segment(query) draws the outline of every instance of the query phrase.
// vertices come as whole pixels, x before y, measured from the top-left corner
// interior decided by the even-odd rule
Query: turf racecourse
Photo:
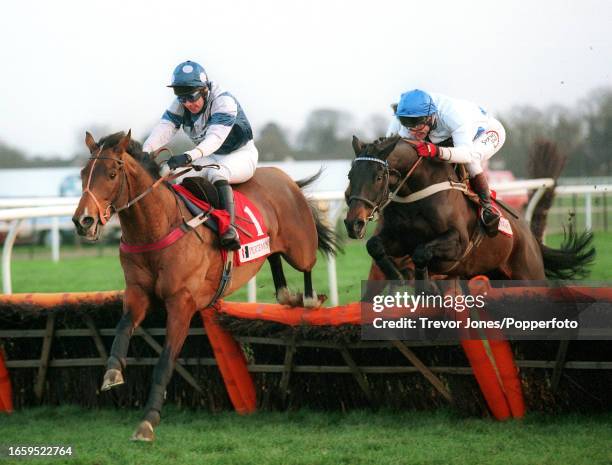
[[[0,416],[0,446],[17,445],[73,445],[74,455],[70,458],[23,459],[0,459],[0,465],[4,463],[136,464],[385,464],[612,464],[612,413],[593,416],[529,414],[523,421],[502,423],[480,418],[462,418],[449,411],[422,412],[352,411],[347,413],[303,411],[291,412],[263,412],[244,418],[230,412],[214,414],[195,411],[184,411],[169,405],[164,411],[162,424],[156,429],[157,441],[152,444],[135,444],[127,440],[142,415],[139,410],[87,410],[70,406],[55,408],[45,407],[22,410],[9,417]],[[51,263],[48,249],[16,249],[13,269],[13,292],[50,292],[119,289],[123,287],[123,278],[115,248],[105,249],[102,258],[94,248],[87,257],[67,248],[61,263]],[[369,262],[362,243],[348,242],[345,254],[337,257],[340,302],[354,301],[360,294],[359,283],[367,274]],[[602,281],[612,279],[612,234],[600,234],[595,236],[598,255],[591,278]],[[269,268],[266,264],[258,277],[258,297],[260,301],[272,301],[273,295]],[[326,292],[327,275],[325,263],[321,261],[314,273],[315,285],[319,292]],[[302,289],[301,275],[287,268],[289,284],[297,289]],[[232,296],[230,300],[244,300],[247,293],[243,290]],[[561,236],[551,236],[548,245],[558,245]]]
[[[151,444],[133,443],[127,440],[127,435],[138,422],[140,411],[84,410],[68,406],[57,408],[32,408],[0,419],[0,444],[52,444],[73,445],[72,458],[0,460],[0,463],[33,464],[162,464],[253,465],[327,464],[331,465],[386,464],[601,464],[612,464],[612,415],[551,417],[531,414],[519,422],[500,423],[489,420],[456,417],[448,411],[426,412],[375,412],[357,411],[342,413],[303,411],[280,413],[258,413],[248,417],[241,417],[232,413],[208,414],[178,410],[170,406],[165,411],[162,425],[157,428],[157,441]]]

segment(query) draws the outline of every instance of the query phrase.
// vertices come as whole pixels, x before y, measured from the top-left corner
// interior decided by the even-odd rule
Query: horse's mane
[[[404,140],[402,136],[396,134],[389,137],[380,137],[372,142],[370,143],[364,144],[364,155],[386,160],[396,147],[400,141]],[[462,174],[456,171],[455,165],[444,163],[437,163],[433,165],[437,171],[441,170],[445,170],[445,173],[452,174],[457,177],[458,181],[462,179]],[[413,146],[407,143],[407,150],[412,150],[416,157],[416,152]]]
[[[141,143],[133,139],[131,139],[126,151],[133,158],[155,179],[160,179],[159,167],[155,161],[150,156],[149,152],[143,152]],[[98,142],[99,147],[103,144],[105,148],[114,148],[126,134],[123,131],[115,133],[111,134],[102,138]]]
[[[401,139],[401,136],[397,135],[393,135],[389,137],[380,137],[372,142],[365,144],[365,154],[379,158],[386,158],[386,154],[384,157],[379,156],[386,151],[387,156],[394,148]]]

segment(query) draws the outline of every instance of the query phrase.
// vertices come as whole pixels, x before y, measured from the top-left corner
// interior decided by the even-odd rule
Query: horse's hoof
[[[155,435],[154,430],[152,425],[149,421],[145,420],[140,423],[138,427],[135,431],[131,438],[132,441],[136,441],[151,442],[155,439]]]
[[[121,385],[125,383],[123,376],[120,370],[114,369],[110,369],[105,372],[102,386],[100,391],[107,391],[116,386]]]
[[[327,296],[325,295],[318,296],[313,290],[313,296],[309,298],[305,297],[303,297],[303,299],[302,306],[306,308],[319,308],[327,298]]]
[[[290,291],[287,287],[284,287],[279,289],[276,295],[277,302],[282,305],[287,305],[292,306],[296,299],[296,294]]]

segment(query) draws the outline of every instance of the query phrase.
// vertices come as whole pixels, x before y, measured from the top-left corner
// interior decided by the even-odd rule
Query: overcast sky
[[[202,63],[211,78],[238,97],[256,132],[270,120],[296,132],[312,109],[324,107],[344,110],[356,116],[355,125],[362,125],[371,113],[390,115],[388,105],[407,89],[419,87],[474,101],[498,113],[520,103],[543,107],[553,103],[573,105],[595,88],[612,85],[612,1],[606,0],[390,1],[386,0],[226,1],[36,1],[4,1],[0,18],[0,58],[2,81],[0,88],[0,139],[29,153],[70,156],[82,145],[80,133],[87,128],[104,127],[110,131],[130,129],[142,140],[173,98],[166,86],[176,63],[189,59]]]

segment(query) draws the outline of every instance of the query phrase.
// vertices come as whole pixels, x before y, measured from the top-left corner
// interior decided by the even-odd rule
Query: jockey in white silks
[[[416,89],[402,94],[395,113],[397,118],[388,129],[387,136],[396,134],[417,141],[415,146],[418,156],[438,159],[451,163],[465,164],[470,178],[471,187],[479,197],[481,208],[480,217],[488,233],[495,235],[501,214],[491,202],[491,195],[487,180],[481,165],[498,152],[505,142],[506,135],[505,130],[501,123],[476,104],[435,93],[429,93]],[[451,147],[435,145],[452,138]]]
[[[231,223],[234,223],[235,213],[232,184],[245,182],[254,175],[258,159],[258,152],[253,141],[253,134],[249,121],[235,97],[221,89],[217,84],[210,81],[203,67],[192,61],[185,61],[176,67],[173,74],[172,82],[168,87],[173,88],[176,97],[168,108],[143,145],[143,150],[148,153],[166,145],[172,139],[181,127],[197,147],[182,154],[170,157],[166,162],[168,167],[173,171],[189,165],[199,165],[218,164],[220,169],[205,169],[198,172],[216,186],[222,205],[230,215]],[[232,225],[220,239],[222,247],[231,250],[240,248],[237,231]],[[193,172],[178,178],[179,183],[183,177],[196,175]]]

